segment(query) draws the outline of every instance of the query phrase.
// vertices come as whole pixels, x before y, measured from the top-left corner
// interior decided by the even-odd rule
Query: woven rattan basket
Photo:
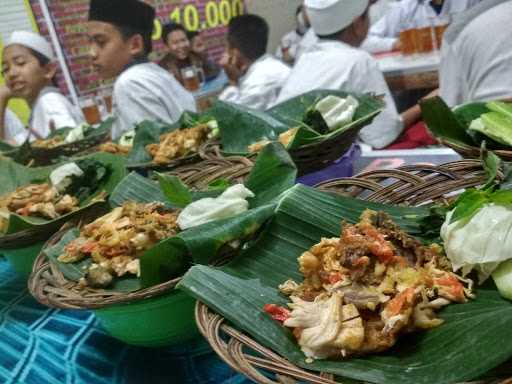
[[[418,205],[430,201],[443,201],[460,189],[485,184],[486,177],[479,160],[466,160],[446,164],[438,167],[417,165],[404,167],[394,170],[383,170],[368,172],[355,177],[328,181],[316,187],[329,191],[359,197],[368,201],[396,204]],[[219,356],[235,370],[245,375],[256,383],[269,384],[306,382],[320,384],[336,384],[341,382],[335,381],[332,375],[307,371],[294,365],[271,350],[263,346],[244,333],[231,326],[224,318],[198,301],[196,307],[196,321],[200,331]],[[512,382],[502,380],[503,384]]]
[[[341,157],[344,153],[348,151],[356,140],[360,131],[364,126],[355,126],[341,134],[328,139],[321,142],[308,145],[295,149],[289,151],[290,154],[298,169],[299,175],[303,175],[317,171],[326,167]]]
[[[216,157],[211,157],[198,163],[178,167],[167,173],[178,176],[188,185],[190,185],[199,190],[207,188],[210,183],[219,179],[224,179],[228,181],[237,183],[245,180],[249,174],[254,164],[252,160],[248,158],[239,156],[233,156],[228,158]]]
[[[357,138],[360,130],[364,126],[355,126],[340,135],[321,142],[301,147],[293,150],[288,150],[298,170],[298,175],[300,176],[323,169],[341,157],[349,150]],[[220,141],[210,141],[200,149],[200,156],[204,159],[223,159],[231,156],[227,155],[222,152]],[[257,154],[247,154],[247,158],[253,158]]]
[[[45,254],[41,252],[34,263],[33,272],[29,280],[29,289],[33,296],[41,303],[48,306],[69,309],[95,309],[104,308],[116,304],[130,303],[162,295],[173,289],[180,279],[176,279],[156,286],[130,293],[107,292],[101,289],[83,288],[79,287],[77,283],[67,280],[56,266],[47,260]],[[227,159],[206,160],[195,165],[186,166],[173,170],[172,174],[179,176],[188,186],[199,190],[205,188],[212,181],[222,178],[232,181],[243,181],[251,171],[253,163],[245,158],[235,157]],[[49,239],[43,249],[60,242],[61,236],[77,223],[70,223]]]
[[[442,144],[446,146],[451,148],[458,153],[464,158],[469,158],[467,159],[476,158],[480,158],[481,150],[480,148],[467,145],[459,143],[455,143],[451,141],[440,139],[438,139]],[[493,152],[503,160],[506,161],[512,161],[512,151],[504,150],[493,150]]]

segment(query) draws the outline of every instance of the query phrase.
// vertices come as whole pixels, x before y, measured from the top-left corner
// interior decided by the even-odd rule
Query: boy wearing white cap
[[[36,139],[44,139],[55,129],[78,126],[83,120],[82,115],[54,85],[54,80],[56,68],[52,62],[54,58],[51,46],[43,37],[33,32],[19,31],[13,33],[5,45],[2,56],[2,73],[7,84],[0,89],[0,132],[3,139],[19,144],[23,143],[27,138],[32,141]],[[24,99],[32,109],[28,131],[20,130],[19,123],[6,108],[8,101],[13,97]]]
[[[376,117],[373,123],[360,131],[360,140],[376,148],[383,148],[393,142],[401,133],[405,123],[409,124],[420,118],[420,112],[418,106],[405,112],[402,119],[398,113],[388,87],[376,62],[368,53],[358,48],[368,33],[369,23],[368,8],[369,0],[306,0],[305,4],[313,29],[320,39],[315,46],[301,56],[292,71],[278,98],[278,103],[314,89],[326,89],[341,90],[358,93],[373,93],[384,96],[386,107],[384,111]]]
[[[125,133],[133,130],[136,124],[144,120],[160,120],[170,123],[176,122],[185,110],[196,111],[196,105],[192,94],[185,90],[171,74],[156,64],[149,62],[147,58],[152,49],[151,37],[155,18],[155,10],[149,5],[139,0],[91,0],[87,30],[87,34],[91,43],[90,54],[93,65],[103,79],[116,78],[113,94],[114,112],[116,119],[112,131],[112,138],[117,139]]]

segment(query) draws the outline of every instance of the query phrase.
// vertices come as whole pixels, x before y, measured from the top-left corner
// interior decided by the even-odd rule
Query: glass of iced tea
[[[444,16],[446,17],[441,17],[437,19],[434,25],[434,31],[436,46],[437,49],[440,50],[442,45],[442,42],[444,34],[450,23],[451,19],[449,16]]]
[[[181,69],[181,74],[183,81],[183,86],[188,90],[193,92],[199,90],[204,84],[204,75],[201,69],[194,66],[190,66]]]
[[[410,29],[405,29],[400,32],[400,36],[401,50],[403,55],[411,55],[416,53],[417,52],[416,35],[416,29],[414,28],[408,28]]]
[[[428,53],[434,51],[434,32],[432,26],[428,25],[429,26],[424,26],[416,30],[417,36],[417,43],[418,53]]]
[[[98,107],[93,98],[85,98],[80,101],[80,106],[82,110],[84,116],[87,123],[91,125],[97,124],[101,122],[101,116],[100,111]]]

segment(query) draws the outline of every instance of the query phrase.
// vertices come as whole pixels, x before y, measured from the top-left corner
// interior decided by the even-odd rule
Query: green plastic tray
[[[195,299],[182,292],[174,290],[168,294],[154,298],[147,299],[130,304],[116,305],[94,311],[105,329],[114,337],[128,344],[147,347],[156,347],[170,345],[189,341],[199,337],[199,333],[195,324],[194,315]]]
[[[15,271],[20,275],[24,277],[28,278],[32,271],[32,267],[38,254],[39,254],[45,242],[39,242],[32,245],[26,247],[14,249],[0,249],[0,255],[3,255],[9,262]]]

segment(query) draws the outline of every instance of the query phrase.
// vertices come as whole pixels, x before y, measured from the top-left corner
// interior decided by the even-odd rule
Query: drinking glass
[[[193,92],[199,90],[204,84],[205,80],[204,73],[201,69],[194,66],[190,66],[181,69],[181,74],[183,81],[183,86],[188,90]]]
[[[80,106],[82,110],[84,116],[88,124],[92,125],[97,124],[101,122],[101,116],[100,111],[93,97],[87,97],[80,100]]]
[[[417,41],[417,30],[415,26],[412,22],[407,22],[402,25],[399,37],[401,44],[401,50],[403,55],[412,55],[418,52]]]

